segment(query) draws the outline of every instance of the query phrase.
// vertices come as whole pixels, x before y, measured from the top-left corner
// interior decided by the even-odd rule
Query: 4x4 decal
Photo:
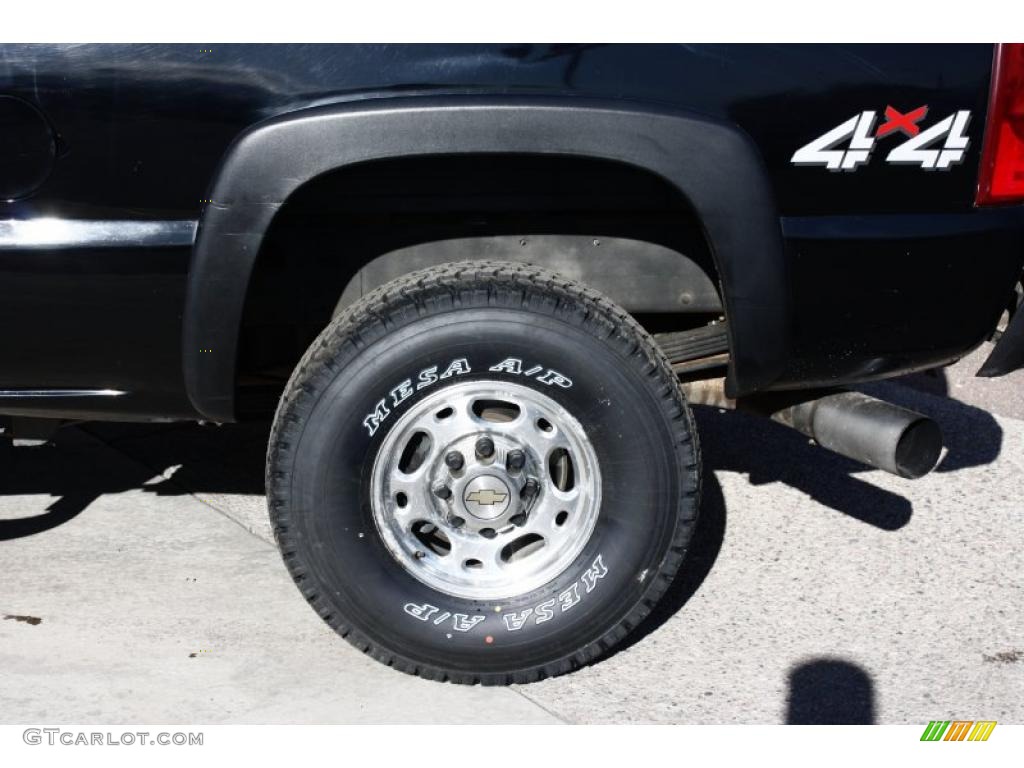
[[[857,114],[798,149],[791,158],[792,164],[800,166],[823,166],[832,171],[853,171],[869,161],[879,141],[900,134],[906,139],[890,149],[885,159],[886,163],[901,165],[918,165],[927,170],[946,170],[963,160],[970,141],[966,132],[970,119],[970,110],[960,110],[924,129],[918,124],[927,117],[928,107],[924,105],[903,113],[891,106],[887,106],[884,112],[885,121],[875,129],[877,114],[873,109]]]

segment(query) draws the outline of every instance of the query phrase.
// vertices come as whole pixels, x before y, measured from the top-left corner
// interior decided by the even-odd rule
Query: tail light
[[[996,45],[992,82],[976,200],[977,205],[1007,204],[1024,202],[1024,44],[1018,43]]]

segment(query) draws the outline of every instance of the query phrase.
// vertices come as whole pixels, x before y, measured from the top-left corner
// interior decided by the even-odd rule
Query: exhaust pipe
[[[745,411],[768,417],[805,435],[827,449],[867,465],[884,470],[901,477],[915,479],[927,474],[936,466],[942,447],[942,432],[933,420],[921,414],[858,392],[833,390],[821,393],[780,392],[762,394],[736,400],[725,397],[724,378],[682,383],[683,390],[691,403]]]

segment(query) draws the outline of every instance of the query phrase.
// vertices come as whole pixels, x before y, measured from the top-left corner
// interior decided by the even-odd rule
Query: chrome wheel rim
[[[505,599],[529,592],[556,578],[576,559],[592,535],[600,506],[601,481],[595,452],[581,425],[566,409],[544,394],[517,384],[489,381],[452,384],[427,396],[399,419],[383,441],[371,474],[371,505],[375,525],[390,554],[415,578],[439,592],[466,599]]]

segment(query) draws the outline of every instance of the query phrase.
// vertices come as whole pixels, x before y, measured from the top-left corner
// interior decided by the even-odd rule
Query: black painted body
[[[750,140],[769,188],[785,259],[787,341],[775,373],[758,387],[797,387],[865,380],[942,363],[962,355],[987,337],[1005,306],[1024,259],[1023,210],[975,211],[973,203],[992,63],[992,46],[639,46],[628,45],[346,46],[222,45],[203,46],[0,46],[0,96],[14,96],[40,114],[53,132],[50,145],[27,128],[29,111],[16,107],[7,123],[0,108],[0,163],[0,192],[19,198],[0,202],[0,220],[46,218],[100,221],[206,221],[221,162],[233,141],[263,121],[309,110],[416,99],[544,100],[565,107],[591,101],[620,108],[684,113],[729,127]],[[191,244],[136,247],[0,247],[0,390],[107,388],[126,392],[120,398],[43,400],[0,395],[0,412],[107,418],[194,418],[200,415],[186,387],[184,357],[200,352],[182,347]],[[970,109],[969,146],[964,162],[943,173],[873,162],[850,174],[791,165],[794,150],[861,110],[910,109],[926,102],[935,117]],[[221,290],[203,277],[190,290]],[[734,210],[736,228],[745,227],[744,210]]]

